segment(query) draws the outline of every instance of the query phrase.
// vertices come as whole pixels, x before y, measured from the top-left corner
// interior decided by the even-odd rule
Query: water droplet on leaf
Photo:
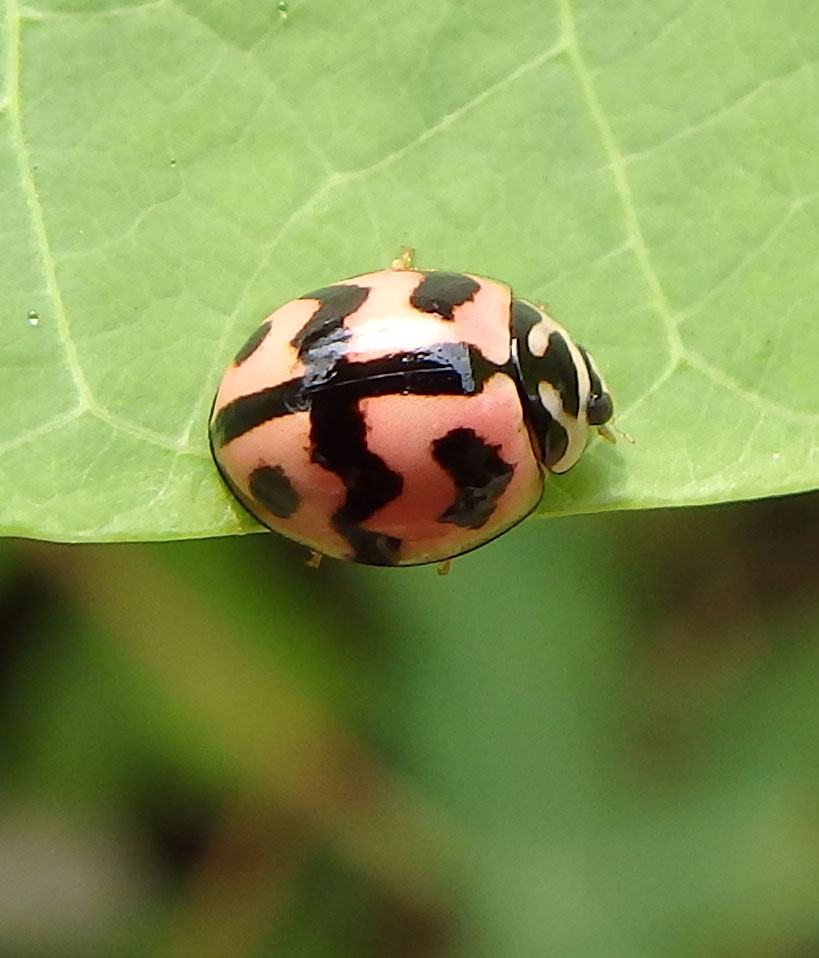
[[[39,323],[39,314],[36,310],[32,309],[27,312],[27,319],[28,325],[33,326],[37,326]]]

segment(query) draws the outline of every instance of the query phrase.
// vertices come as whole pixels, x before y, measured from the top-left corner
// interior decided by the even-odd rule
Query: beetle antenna
[[[598,434],[605,440],[613,444],[617,442],[616,432],[624,439],[631,444],[636,444],[636,439],[612,423],[611,426],[606,424],[596,427]]]

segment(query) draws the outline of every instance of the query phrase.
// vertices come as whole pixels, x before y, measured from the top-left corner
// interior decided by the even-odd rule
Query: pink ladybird
[[[306,294],[274,311],[253,333],[226,370],[214,402],[210,423],[211,448],[218,468],[233,494],[262,524],[324,555],[370,564],[390,566],[442,562],[480,546],[516,525],[539,504],[546,472],[564,473],[580,458],[591,425],[610,437],[604,425],[612,416],[612,400],[591,357],[542,308],[512,296],[509,286],[477,275],[412,269],[408,256],[400,266],[347,279]]]

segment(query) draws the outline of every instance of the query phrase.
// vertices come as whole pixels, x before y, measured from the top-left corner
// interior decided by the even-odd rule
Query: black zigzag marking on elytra
[[[410,304],[421,311],[437,314],[450,321],[454,320],[454,309],[466,302],[472,300],[480,288],[480,284],[470,277],[460,273],[444,272],[431,272],[426,274],[410,296]]]
[[[532,327],[543,319],[541,314],[532,306],[524,301],[514,299],[512,303],[512,332],[517,348],[516,353],[517,375],[514,376],[531,434],[536,442],[540,461],[548,468],[560,460],[568,448],[568,435],[566,430],[551,414],[542,403],[538,389],[539,383],[546,378],[542,364],[544,358],[533,356],[528,345],[528,334]]]
[[[324,382],[331,378],[338,362],[345,355],[351,332],[344,324],[344,320],[362,305],[369,295],[371,289],[354,285],[340,284],[319,289],[301,298],[318,300],[319,306],[304,326],[292,340],[291,345],[296,348],[305,368],[303,379],[305,387]]]
[[[333,514],[332,525],[351,545],[355,561],[377,565],[395,565],[398,559],[401,543],[399,538],[364,529],[360,526],[381,508],[398,497],[403,489],[403,481],[400,475],[391,470],[380,457],[367,448],[366,425],[357,400],[341,402],[334,396],[315,396],[311,413],[312,460],[339,477],[346,488],[345,502]]]
[[[280,518],[289,518],[298,508],[300,504],[300,496],[281,466],[272,466],[264,465],[256,468],[250,475],[248,484],[251,496],[268,511]]]
[[[451,477],[457,489],[457,494],[451,506],[439,517],[439,521],[452,523],[465,528],[477,529],[483,526],[493,513],[498,499],[506,489],[514,473],[514,466],[501,458],[498,452],[499,447],[488,443],[473,430],[466,428],[457,428],[432,442],[432,456]]]
[[[270,330],[271,324],[271,320],[266,320],[253,332],[236,354],[233,361],[235,366],[241,365],[244,362],[257,350],[266,337]]]
[[[322,288],[298,298],[319,300],[319,306],[305,325],[294,338],[291,344],[298,349],[301,357],[313,350],[349,337],[349,333],[342,328],[343,320],[361,306],[369,294],[370,289],[353,285],[339,285]],[[271,320],[267,319],[255,330],[234,357],[234,364],[239,365],[248,359],[263,342],[271,328]]]
[[[218,412],[211,426],[211,438],[215,447],[221,447],[265,422],[291,413],[309,410],[317,397],[327,394],[339,402],[353,402],[360,399],[395,394],[432,395],[471,395],[481,391],[489,378],[497,372],[513,373],[510,366],[499,367],[487,360],[477,348],[463,343],[444,343],[429,347],[362,362],[350,362],[341,356],[320,373],[315,368],[311,378],[295,379],[234,400]]]
[[[319,306],[304,326],[291,341],[291,345],[298,349],[300,357],[304,359],[310,352],[347,339],[350,334],[343,326],[344,319],[358,309],[371,293],[369,288],[348,284],[340,284],[321,288],[298,298],[301,299],[314,299],[319,302]]]
[[[508,367],[500,367],[487,360],[477,348],[465,343],[442,343],[409,352],[393,354],[361,362],[353,362],[343,358],[336,363],[332,375],[320,381],[305,386],[305,395],[312,398],[327,392],[341,402],[394,394],[431,396],[440,395],[471,395],[481,391],[489,378],[499,371],[509,372]]]
[[[220,409],[212,421],[210,428],[211,441],[215,448],[221,447],[267,421],[296,412],[309,410],[309,402],[305,396],[301,379],[293,379],[276,386],[270,387],[248,395],[239,397]]]

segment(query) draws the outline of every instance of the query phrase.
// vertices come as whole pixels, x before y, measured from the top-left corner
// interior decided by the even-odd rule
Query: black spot
[[[281,518],[289,518],[296,510],[300,503],[300,497],[289,478],[280,466],[273,467],[265,465],[257,468],[251,473],[249,480],[249,489],[251,496],[259,502],[268,511]]]
[[[545,429],[542,456],[542,462],[548,468],[554,466],[565,454],[568,448],[568,434],[565,428],[544,409],[545,416],[548,417],[548,424]]]
[[[314,299],[319,301],[319,306],[305,325],[293,339],[290,344],[298,349],[300,357],[304,359],[308,353],[348,339],[350,334],[343,326],[344,319],[358,309],[368,297],[370,289],[348,284],[341,284],[321,288],[298,298],[303,299]]]
[[[271,323],[269,319],[260,325],[250,336],[234,357],[234,364],[238,366],[248,359],[259,347],[266,337],[270,329]]]
[[[439,521],[452,523],[465,528],[477,529],[483,526],[495,510],[497,501],[508,485],[514,472],[514,467],[499,456],[497,447],[486,442],[471,429],[459,428],[432,442],[433,457],[451,477],[458,491],[455,499],[451,506],[439,517]]]
[[[347,492],[345,500],[332,516],[332,525],[352,546],[355,561],[378,565],[394,565],[398,561],[401,539],[361,528],[361,524],[400,495],[403,489],[403,481],[400,475],[392,471],[380,457],[368,449],[366,442],[366,425],[357,400],[340,401],[338,396],[334,394],[314,396],[311,415],[312,460],[338,476],[345,485]]]
[[[309,407],[303,393],[301,379],[295,379],[236,399],[222,408],[212,420],[210,428],[211,443],[215,447],[221,447],[245,433],[269,420],[300,411],[304,411]]]
[[[450,321],[454,319],[453,310],[458,306],[473,299],[480,288],[480,284],[470,277],[463,274],[447,272],[431,272],[426,274],[410,296],[410,302],[413,307],[425,312],[437,314]]]

